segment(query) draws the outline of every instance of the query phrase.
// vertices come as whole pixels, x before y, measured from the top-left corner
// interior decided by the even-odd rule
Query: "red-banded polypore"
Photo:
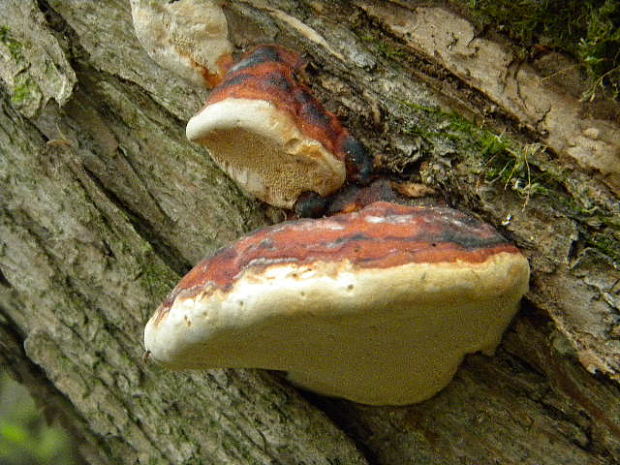
[[[183,278],[149,321],[145,331],[145,344],[152,358],[171,368],[253,367],[286,371],[291,381],[306,389],[363,403],[379,405],[399,405],[421,401],[434,395],[449,382],[466,353],[494,351],[528,287],[529,266],[525,257],[491,227],[456,210],[445,208],[410,207],[377,201],[356,213],[342,214],[323,219],[286,222],[254,232],[200,263]]]
[[[211,88],[220,83],[228,69],[232,64],[232,45],[228,39],[228,28],[226,18],[220,6],[214,0],[179,0],[175,1],[155,0],[131,0],[132,15],[135,32],[143,47],[154,61],[164,68],[191,82]]]
[[[189,121],[186,131],[188,139],[207,146],[212,157],[245,191],[274,206],[291,209],[302,193],[314,193],[325,197],[338,190],[346,180],[363,183],[369,181],[372,168],[372,158],[363,146],[344,128],[335,115],[326,110],[311,94],[308,88],[300,82],[299,74],[304,65],[298,54],[275,45],[263,45],[253,50],[232,67],[222,83],[212,91],[203,109]]]

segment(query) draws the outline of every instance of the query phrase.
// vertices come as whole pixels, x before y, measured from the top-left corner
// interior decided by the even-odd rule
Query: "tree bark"
[[[470,355],[449,387],[429,401],[402,408],[369,407],[299,392],[275,374],[252,369],[173,373],[143,361],[142,334],[143,324],[174,284],[198,259],[252,229],[284,218],[283,213],[247,198],[213,164],[204,150],[185,141],[183,125],[207,95],[153,64],[134,37],[128,0],[3,0],[0,13],[0,362],[80,439],[82,452],[90,463],[371,464],[620,464],[620,288],[619,125],[584,107],[566,84],[545,76],[541,63],[522,64],[508,45],[497,38],[479,37],[466,20],[431,2],[396,1],[254,0],[224,2],[233,41],[239,51],[257,43],[276,42],[303,53],[310,63],[307,72],[312,90],[377,156],[380,174],[398,182],[422,182],[436,189],[432,202],[449,204],[486,219],[523,248],[532,266],[531,290],[495,356]]]

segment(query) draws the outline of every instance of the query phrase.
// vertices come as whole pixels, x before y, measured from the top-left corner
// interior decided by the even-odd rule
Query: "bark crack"
[[[167,266],[179,275],[183,275],[191,268],[191,264],[182,259],[182,255],[180,251],[162,237],[156,234],[149,221],[136,211],[119,197],[111,190],[107,188],[97,175],[84,166],[84,172],[88,177],[115,207],[124,213],[138,235],[153,248],[155,252]],[[85,191],[89,192],[89,186],[84,186]],[[96,201],[92,203],[96,206]],[[106,214],[102,214],[104,219]]]

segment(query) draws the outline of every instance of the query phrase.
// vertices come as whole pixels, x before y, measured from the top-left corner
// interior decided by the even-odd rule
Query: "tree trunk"
[[[171,287],[198,259],[252,229],[284,218],[282,212],[245,197],[212,163],[204,150],[184,140],[184,123],[201,105],[207,91],[189,86],[152,62],[136,41],[127,0],[1,0],[0,17],[0,362],[80,439],[82,451],[90,463],[371,464],[620,464],[620,245],[620,130],[617,124],[580,103],[565,77],[549,72],[549,63],[521,63],[508,44],[478,36],[467,21],[442,7],[406,1],[249,0],[223,2],[234,44],[240,50],[258,43],[276,42],[306,54],[310,87],[377,156],[380,174],[400,182],[421,182],[435,188],[434,201],[466,210],[493,224],[525,250],[532,267],[531,291],[494,357],[469,356],[451,384],[431,400],[405,408],[369,407],[300,392],[274,374],[252,369],[173,373],[143,361],[142,326]]]

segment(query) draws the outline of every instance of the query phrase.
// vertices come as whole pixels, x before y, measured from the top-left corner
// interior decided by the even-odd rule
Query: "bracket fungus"
[[[219,83],[232,63],[232,45],[228,38],[227,20],[220,6],[214,0],[179,0],[175,1],[153,0],[130,0],[134,27],[138,39],[151,58],[162,67],[171,71],[190,82],[212,88]]]
[[[378,201],[356,212],[319,219],[306,219],[287,222],[256,231],[198,264],[184,277],[152,317],[145,328],[145,344],[153,359],[171,368],[260,368],[286,371],[292,383],[319,393],[374,405],[400,405],[422,401],[434,395],[448,383],[466,354],[481,351],[492,354],[528,287],[529,267],[525,257],[490,226],[450,208],[411,207]]]
[[[301,194],[311,192],[323,196],[331,195],[344,184],[345,180],[364,183],[369,181],[372,168],[372,158],[361,143],[356,140],[331,112],[327,111],[312,95],[307,87],[300,82],[299,75],[305,65],[298,54],[275,45],[263,45],[252,50],[230,69],[223,82],[212,91],[203,109],[188,122],[186,132],[188,139],[206,146],[212,157],[245,191],[274,206],[291,209]]]

